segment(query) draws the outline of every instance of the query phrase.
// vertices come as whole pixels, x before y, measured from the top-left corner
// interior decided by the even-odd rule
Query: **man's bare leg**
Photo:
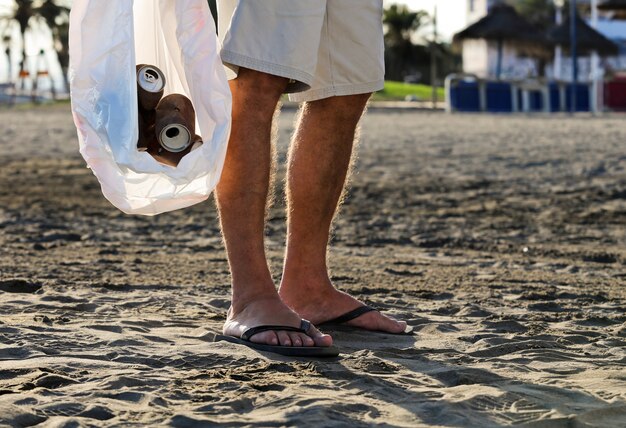
[[[248,328],[263,325],[281,325],[300,327],[300,316],[285,305],[278,296],[267,264],[264,246],[265,213],[270,177],[272,120],[279,98],[288,83],[285,79],[246,69],[241,69],[237,78],[230,83],[233,96],[233,126],[223,173],[216,192],[221,224],[232,276],[232,303],[223,330],[224,334],[239,337]],[[331,346],[332,338],[311,327],[308,335],[293,332],[273,331],[259,333],[251,337],[252,342],[275,345],[292,346]]]
[[[356,128],[369,98],[369,94],[351,96],[335,97],[308,103],[304,106],[289,153],[287,186],[288,204],[288,225],[287,248],[280,294],[284,302],[301,315],[316,324],[333,319],[364,304],[345,293],[336,290],[329,279],[326,260],[330,228],[343,190],[351,160]],[[397,321],[378,312],[369,312],[349,322],[349,324],[366,329],[400,333],[405,330],[406,323]]]

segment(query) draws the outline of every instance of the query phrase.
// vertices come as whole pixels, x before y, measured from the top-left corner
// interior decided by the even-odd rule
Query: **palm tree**
[[[32,5],[32,1],[26,0],[16,0],[16,8],[12,17],[16,21],[17,21],[20,27],[20,31],[22,35],[22,59],[20,62],[20,76],[25,72],[26,51],[25,34],[29,26],[30,19],[34,13]]]
[[[425,11],[410,11],[407,6],[395,4],[384,10],[383,18],[383,22],[387,27],[387,31],[385,35],[385,39],[389,46],[397,46],[409,44],[413,35],[424,23],[428,15]]]
[[[69,64],[69,43],[68,39],[69,25],[69,8],[64,6],[58,5],[55,0],[46,0],[37,2],[33,0],[14,0],[14,9],[13,14],[7,19],[16,21],[19,25],[22,38],[22,59],[20,63],[20,75],[26,74],[26,39],[25,35],[28,29],[32,28],[33,20],[38,20],[44,22],[51,30],[55,44],[55,49],[67,83],[67,71]]]
[[[555,11],[554,0],[514,0],[508,2],[513,6],[514,6],[518,13],[524,17],[539,30],[545,32],[554,25],[555,15]]]
[[[385,41],[387,61],[387,77],[400,81],[408,63],[413,56],[414,46],[412,38],[415,33],[422,26],[427,22],[428,14],[424,11],[410,11],[407,6],[402,6],[393,4],[384,10],[383,21],[386,27]]]
[[[58,60],[62,70],[66,88],[69,87],[68,81],[69,55],[69,16],[70,8],[58,5],[52,0],[46,0],[36,11],[37,15],[45,21],[52,33],[54,45]]]

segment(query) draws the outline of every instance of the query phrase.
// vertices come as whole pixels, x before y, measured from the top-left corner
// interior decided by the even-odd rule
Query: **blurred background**
[[[626,0],[497,0],[386,0],[384,4],[386,87],[374,97],[379,101],[424,103],[453,111],[587,111],[626,110]],[[0,102],[4,104],[68,98],[68,23],[72,0],[0,0]],[[208,0],[213,12],[217,13],[216,0]]]

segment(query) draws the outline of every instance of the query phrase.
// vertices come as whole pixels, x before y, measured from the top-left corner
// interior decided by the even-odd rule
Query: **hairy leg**
[[[370,94],[334,97],[304,104],[289,153],[287,181],[288,225],[287,247],[280,295],[284,302],[301,315],[316,323],[330,320],[362,305],[359,301],[348,295],[335,289],[329,278],[326,259],[330,228],[344,188],[350,165],[357,126]],[[371,312],[354,319],[350,324],[367,329],[399,333],[405,330],[406,324],[376,312]]]
[[[237,78],[230,83],[233,96],[233,125],[223,173],[216,191],[217,204],[232,277],[232,302],[224,328],[224,334],[238,337],[248,328],[264,324],[299,327],[300,317],[280,300],[274,285],[266,258],[264,242],[265,213],[270,181],[272,121],[278,101],[287,83],[286,79],[242,68]],[[286,346],[329,346],[332,342],[331,338],[312,328],[308,335],[282,331],[270,331],[256,334],[250,339],[256,343],[279,344]]]

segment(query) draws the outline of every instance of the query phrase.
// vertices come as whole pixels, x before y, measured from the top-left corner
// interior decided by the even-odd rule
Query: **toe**
[[[392,328],[391,332],[398,334],[405,332],[405,331],[407,327],[407,323],[404,321],[400,321],[393,319],[392,320],[392,325],[390,325],[390,328]]]
[[[378,314],[380,315],[378,322],[378,330],[384,331],[396,334],[403,333],[407,327],[407,323],[403,321],[399,321],[391,317],[382,314]]]
[[[333,341],[332,337],[319,331],[315,326],[311,326],[307,332],[307,335],[313,340],[313,344],[316,346],[328,347],[332,345]]]
[[[309,336],[305,334],[301,334],[300,336],[302,341],[302,346],[310,347],[315,346],[315,341]]]
[[[292,346],[292,341],[288,333],[284,331],[278,331],[277,334],[279,341],[280,345],[283,346]]]
[[[250,341],[255,343],[273,345],[279,345],[279,339],[276,333],[271,331],[264,332],[258,333],[251,337]]]
[[[291,333],[290,336],[293,346],[298,347],[304,346],[303,345],[303,340],[304,342],[303,335],[299,333]]]
[[[408,331],[407,324],[405,321],[399,321],[394,318],[376,311],[372,311],[348,322],[349,325],[368,330],[384,332],[394,334],[400,334]]]

